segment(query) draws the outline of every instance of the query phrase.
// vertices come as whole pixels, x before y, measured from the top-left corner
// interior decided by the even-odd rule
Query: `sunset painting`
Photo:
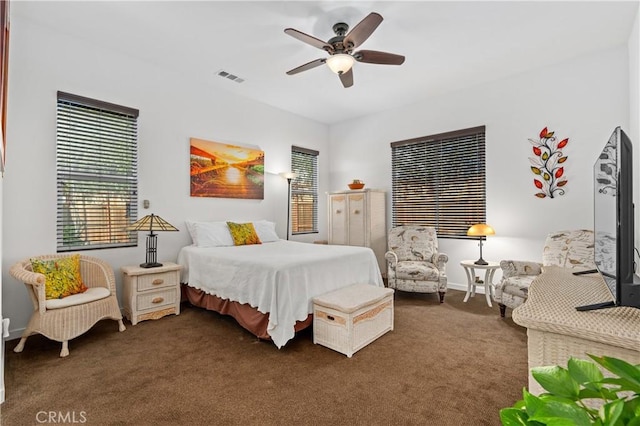
[[[264,199],[264,152],[255,148],[245,147],[191,138],[190,143],[190,178],[191,196],[202,197]]]

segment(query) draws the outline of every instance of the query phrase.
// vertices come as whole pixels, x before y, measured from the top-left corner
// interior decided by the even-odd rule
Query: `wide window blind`
[[[57,92],[57,146],[56,150],[57,166],[57,252],[130,246],[137,246],[137,234],[124,229],[137,219],[137,124],[138,110],[66,93]]]
[[[459,237],[466,238],[466,231],[473,223],[486,223],[485,144],[485,126],[478,127],[392,143],[392,225],[415,224],[435,227],[439,237]]]
[[[318,229],[318,159],[319,151],[293,146],[292,145],[291,156],[292,171],[298,176],[291,183],[291,228],[292,234],[317,233]]]

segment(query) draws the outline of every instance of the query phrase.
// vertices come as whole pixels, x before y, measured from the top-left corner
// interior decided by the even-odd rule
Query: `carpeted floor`
[[[0,406],[2,425],[30,425],[46,423],[100,425],[446,425],[499,425],[499,409],[511,405],[520,398],[527,381],[526,330],[514,324],[510,318],[501,319],[497,307],[489,308],[481,294],[463,304],[463,292],[449,290],[442,305],[437,302],[437,295],[398,293],[395,300],[395,329],[359,351],[351,358],[313,343],[311,329],[303,331],[279,351],[272,342],[259,341],[239,326],[233,319],[184,304],[180,315],[140,323],[119,334],[116,321],[103,320],[87,333],[69,342],[70,357],[59,358],[60,344],[37,335],[30,337],[22,354],[12,352],[17,340],[6,343],[5,374],[6,402]]]

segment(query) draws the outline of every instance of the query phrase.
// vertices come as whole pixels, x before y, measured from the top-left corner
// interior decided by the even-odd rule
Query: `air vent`
[[[245,81],[244,79],[237,76],[226,71],[222,70],[219,70],[215,73],[220,77],[228,79],[237,83],[241,83]]]

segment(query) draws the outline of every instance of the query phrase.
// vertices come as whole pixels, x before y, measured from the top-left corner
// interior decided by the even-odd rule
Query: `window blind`
[[[319,151],[293,146],[292,145],[291,156],[292,171],[298,175],[291,182],[291,227],[292,234],[318,233],[318,161]]]
[[[415,224],[435,227],[439,237],[458,237],[467,238],[466,231],[473,223],[486,223],[485,140],[485,126],[478,127],[392,143],[392,225]]]
[[[57,182],[57,252],[137,245],[137,234],[124,229],[137,219],[137,124],[138,110],[62,92],[57,93],[57,132],[56,136]]]

